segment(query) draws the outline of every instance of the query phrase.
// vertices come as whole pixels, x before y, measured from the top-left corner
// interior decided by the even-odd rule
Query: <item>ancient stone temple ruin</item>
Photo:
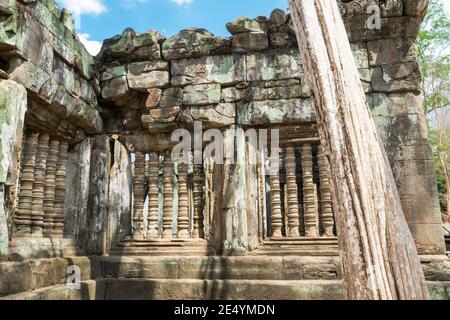
[[[130,29],[104,42],[100,55],[92,57],[76,37],[72,18],[66,10],[60,11],[53,0],[0,0],[0,126],[2,132],[0,154],[0,298],[18,299],[342,299],[343,293],[330,176],[315,122],[315,109],[288,12],[275,9],[268,17],[240,18],[226,25],[231,37],[216,37],[205,29],[189,28],[167,39],[156,31],[140,33]],[[417,245],[433,299],[448,299],[450,294],[450,263],[447,257],[431,151],[420,96],[420,75],[415,41],[424,12],[419,0],[352,0],[340,4],[366,93],[395,175],[406,216]],[[171,135],[179,129],[193,133],[192,144],[204,152],[217,135],[225,137],[224,164],[207,157],[200,162],[182,163],[170,156],[175,145]],[[275,175],[267,172],[264,148],[252,154],[248,140],[265,133],[269,141],[273,132],[279,132],[280,166]],[[366,28],[368,5],[380,5],[381,29]]]

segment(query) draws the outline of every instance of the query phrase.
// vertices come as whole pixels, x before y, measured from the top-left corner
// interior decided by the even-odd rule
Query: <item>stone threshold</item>
[[[103,279],[99,280],[82,281],[79,289],[70,288],[64,285],[59,285],[34,291],[17,294],[5,297],[0,300],[186,300],[314,300],[344,300],[342,282],[338,280],[308,280],[290,281],[268,280],[191,280],[133,279]],[[431,300],[449,300],[450,294],[450,282],[428,282]]]

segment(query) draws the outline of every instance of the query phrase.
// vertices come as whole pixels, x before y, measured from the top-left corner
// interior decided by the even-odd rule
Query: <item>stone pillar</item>
[[[0,114],[0,129],[1,133],[0,138],[0,205],[0,259],[8,253],[9,240],[10,236],[9,224],[13,218],[16,207],[16,199],[19,187],[20,164],[23,135],[24,118],[27,107],[27,92],[23,86],[13,81],[0,80]]]
[[[45,184],[46,168],[49,146],[49,134],[40,134],[38,141],[38,147],[36,155],[35,168],[33,188],[32,203],[31,231],[31,237],[43,237],[44,219],[44,212],[43,208],[44,202],[44,192]]]
[[[57,162],[56,171],[56,175],[55,182],[56,180],[55,193],[55,207],[54,224],[53,233],[54,237],[58,237],[62,238],[64,235],[64,211],[66,188],[66,168],[68,157],[68,142],[64,141],[61,141],[59,147],[59,158]]]
[[[22,169],[21,168],[20,187],[18,209],[18,211],[15,217],[15,224],[16,230],[14,234],[16,236],[22,236],[26,237],[31,235],[31,228],[32,208],[34,176],[36,159],[36,154],[38,147],[38,143],[39,133],[31,133],[26,135],[23,148]]]
[[[282,224],[283,215],[282,217],[281,196],[280,179],[279,174],[272,174],[270,177],[270,187],[271,205],[271,209],[270,216],[272,232],[271,236],[274,238],[282,238],[282,228],[283,222]]]
[[[248,251],[248,220],[247,214],[248,210],[246,202],[247,198],[246,189],[245,172],[246,168],[245,163],[245,147],[246,149],[245,136],[242,134],[237,134],[235,138],[235,128],[225,130],[225,150],[224,154],[226,155],[225,163],[223,167],[223,175],[224,179],[223,188],[223,204],[222,202],[224,233],[223,246],[222,250],[225,255],[245,255]]]
[[[317,228],[318,224],[318,206],[316,185],[314,184],[313,177],[313,163],[312,146],[309,142],[302,145],[301,152],[303,175],[304,210],[305,230],[305,237],[318,237],[318,232]]]
[[[149,156],[149,176],[148,199],[148,205],[149,209],[148,214],[148,231],[147,235],[149,239],[159,238],[159,224],[158,226],[159,218],[159,173],[160,167],[159,154],[155,152],[151,152]]]
[[[43,206],[44,214],[44,236],[48,237],[52,237],[55,224],[55,201],[56,179],[56,168],[58,160],[59,151],[59,147],[60,143],[59,140],[51,139],[49,146],[49,151],[47,161],[44,195],[44,208]]]
[[[178,236],[176,236],[180,239],[187,239],[190,237],[189,228],[189,198],[187,181],[188,177],[188,165],[183,163],[179,163],[178,166]]]
[[[164,198],[163,209],[163,238],[167,240],[171,240],[173,236],[173,224],[172,226],[173,220],[173,163],[170,152],[166,152],[164,159],[164,167],[163,194]]]
[[[286,149],[285,165],[286,169],[287,198],[288,209],[288,226],[287,237],[300,237],[299,227],[300,223],[299,212],[298,191],[296,175],[296,161],[295,146],[288,146]]]
[[[140,239],[144,238],[144,195],[145,173],[145,154],[138,152],[135,155],[135,159],[133,177],[133,225],[133,239]]]
[[[334,237],[334,227],[335,223],[333,211],[332,195],[331,190],[331,180],[329,163],[327,158],[322,147],[319,147],[318,162],[319,166],[320,182],[320,198],[321,208],[320,213],[322,224],[324,230],[323,237]]]
[[[193,203],[194,207],[193,220],[193,232],[192,236],[194,239],[203,238],[204,236],[203,214],[205,201],[204,196],[204,189],[203,191],[204,183],[204,169],[203,165],[194,165],[193,176]]]

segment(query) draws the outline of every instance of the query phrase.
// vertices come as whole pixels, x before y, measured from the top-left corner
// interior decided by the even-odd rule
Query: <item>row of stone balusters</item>
[[[66,175],[66,168],[68,156],[68,143],[51,137],[47,134],[43,133],[29,133],[24,138],[21,167],[20,186],[18,202],[18,209],[15,215],[15,231],[14,236],[19,237],[43,237],[62,238],[64,233],[64,207]]]
[[[147,155],[143,153],[137,152],[133,172],[133,238],[162,239],[171,240],[174,235],[173,229],[174,209],[174,164],[169,153],[164,154],[162,164],[160,154],[155,152]],[[177,177],[178,187],[178,201],[177,234],[176,239],[198,239],[204,237],[203,224],[203,216],[204,198],[203,194],[204,178],[203,165],[194,165],[193,174],[189,176],[187,164],[178,164],[178,173]],[[162,220],[159,216],[159,193],[161,164],[163,169],[162,183],[163,203],[163,208]],[[144,220],[144,211],[146,196],[148,203],[148,211],[147,224]],[[147,195],[144,193],[147,185]]]
[[[305,237],[319,237],[320,233],[319,218],[322,225],[324,237],[334,237],[334,227],[335,223],[333,211],[330,178],[330,169],[323,150],[319,146],[318,161],[320,176],[320,218],[319,215],[319,203],[317,186],[314,182],[313,159],[313,145],[310,143],[301,144],[301,150],[303,201],[303,209],[299,205],[299,195],[297,182],[296,149],[296,145],[291,145],[286,147],[285,163],[286,173],[286,213],[287,217],[286,230],[285,236],[295,238],[300,237],[300,228],[301,214],[303,215],[305,232]],[[277,174],[270,177],[271,213],[272,238],[283,238],[283,219],[280,178]]]

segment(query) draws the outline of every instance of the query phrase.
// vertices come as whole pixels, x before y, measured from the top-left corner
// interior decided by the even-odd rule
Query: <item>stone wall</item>
[[[9,216],[9,239],[13,236],[12,217],[16,214],[18,205],[17,195],[22,139],[22,133],[38,132],[44,135],[48,134],[53,140],[64,141],[74,146],[91,135],[101,134],[104,130],[96,95],[98,90],[94,74],[94,59],[87,51],[75,34],[73,19],[67,10],[59,10],[54,0],[27,1],[3,0],[0,3],[0,77],[7,80],[1,80],[2,133],[1,199],[2,207],[7,206],[7,211],[0,213],[0,253],[5,255],[5,240],[8,236],[5,230],[5,216]],[[71,172],[73,167],[67,170]]]
[[[266,127],[311,124],[315,123],[315,111],[289,16],[281,10],[275,10],[269,17],[241,18],[226,25],[233,37],[217,37],[203,29],[186,29],[167,40],[155,30],[140,34],[128,28],[122,34],[106,41],[97,60],[101,91],[100,101],[107,134],[118,134],[120,140],[132,152],[164,151],[170,148],[170,133],[177,128],[192,129],[194,121],[202,121],[204,128],[217,128],[224,130],[241,127]],[[431,149],[428,140],[426,122],[420,99],[420,75],[415,40],[424,11],[422,1],[362,1],[342,1],[341,8],[369,102],[387,150],[398,184],[406,216],[421,254],[444,253],[444,246]],[[381,30],[371,30],[366,27],[368,5],[381,4]],[[245,231],[246,220],[244,210],[237,210],[238,220]],[[233,199],[225,200],[224,208],[228,207],[238,194],[239,186],[234,185]],[[232,243],[241,241],[246,248],[247,235],[242,235],[243,239],[227,239]]]
[[[140,33],[128,28],[120,35],[105,41],[101,53],[93,59],[75,36],[73,20],[66,10],[60,11],[53,0],[29,1],[1,0],[0,5],[0,77],[10,79],[1,85],[27,89],[27,100],[5,88],[15,103],[5,102],[9,113],[14,116],[16,132],[21,132],[22,116],[26,104],[25,132],[38,131],[70,143],[65,206],[66,226],[64,232],[90,253],[103,253],[130,233],[131,207],[131,161],[129,152],[164,152],[171,149],[170,134],[177,128],[192,129],[194,121],[202,121],[203,129],[216,128],[225,132],[235,128],[274,127],[288,129],[299,125],[314,131],[315,111],[289,15],[277,9],[269,17],[241,18],[226,25],[232,37],[217,37],[206,30],[195,28],[185,30],[166,40],[157,30]],[[415,40],[424,11],[423,1],[389,0],[340,1],[345,22],[371,108],[386,146],[399,187],[406,215],[420,252],[425,254],[444,253],[444,246],[432,159],[420,97],[420,77]],[[210,220],[221,227],[211,239],[232,250],[245,251],[257,246],[252,208],[242,209],[246,193],[253,186],[247,182],[253,177],[245,168],[227,167],[215,176],[230,176],[215,196],[221,204],[219,213]],[[1,138],[9,143],[3,150],[14,150],[9,164],[2,162],[2,173],[18,165],[21,134],[12,137]],[[369,30],[365,25],[368,18],[367,7],[374,4],[381,6],[381,30]],[[127,190],[122,202],[117,200],[118,191]],[[14,210],[15,196],[7,201]],[[0,238],[6,239],[6,232],[0,230]],[[10,174],[10,181],[17,179],[17,175]]]

